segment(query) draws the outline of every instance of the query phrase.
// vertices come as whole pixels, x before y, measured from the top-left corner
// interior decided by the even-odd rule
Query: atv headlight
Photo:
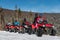
[[[55,27],[53,26],[52,26],[53,28]]]
[[[45,27],[45,25],[42,26]]]
[[[26,25],[23,27],[28,28],[28,26]]]

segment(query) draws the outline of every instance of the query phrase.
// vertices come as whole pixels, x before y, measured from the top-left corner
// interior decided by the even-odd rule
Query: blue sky
[[[38,12],[45,13],[43,12],[54,13],[60,13],[60,0],[0,0],[0,6],[4,7],[2,8],[13,9],[14,10],[15,9],[15,5],[19,6],[17,7],[19,8],[23,11],[30,11],[30,10],[34,12]]]

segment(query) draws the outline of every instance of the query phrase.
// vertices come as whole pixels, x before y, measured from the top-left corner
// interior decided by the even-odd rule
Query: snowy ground
[[[24,34],[12,33],[4,31],[0,31],[0,40],[60,40],[60,37],[56,36],[43,35],[42,37],[37,37],[35,34],[29,35],[26,33]]]

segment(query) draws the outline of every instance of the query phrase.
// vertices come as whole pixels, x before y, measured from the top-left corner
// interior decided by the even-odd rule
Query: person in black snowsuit
[[[24,26],[22,27],[26,29],[25,26],[26,25],[28,25],[26,23],[27,21],[25,17],[23,20],[22,26]]]
[[[38,16],[37,12],[35,15],[33,24],[35,24],[36,20]]]
[[[24,18],[22,25],[25,29],[25,32],[29,34],[31,34],[31,29],[32,31],[30,24],[29,26],[29,22],[25,19],[27,18]],[[26,26],[28,27],[25,27]]]
[[[25,17],[22,24],[22,26],[27,24],[24,23],[26,22],[26,18]]]

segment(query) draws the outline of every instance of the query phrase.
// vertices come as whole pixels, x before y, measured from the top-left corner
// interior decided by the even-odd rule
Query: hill
[[[2,23],[2,29],[6,23],[11,22],[12,22],[16,19],[18,19],[20,22],[21,24],[23,20],[23,18],[28,18],[26,19],[30,22],[34,22],[33,21],[35,14],[35,12],[31,12],[23,11],[19,12],[15,10],[11,10],[2,8],[0,8],[0,26]],[[39,14],[43,14],[43,16],[45,16],[47,18],[48,22],[54,24],[58,31],[59,33],[60,31],[60,13],[37,13]]]

